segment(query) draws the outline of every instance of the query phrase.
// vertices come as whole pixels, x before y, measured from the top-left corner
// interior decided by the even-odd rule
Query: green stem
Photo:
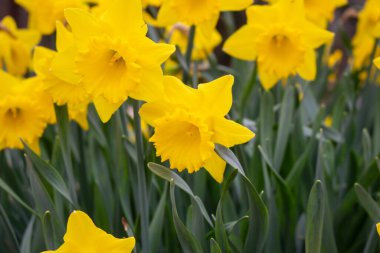
[[[139,212],[141,219],[141,224],[142,246],[143,252],[151,252],[150,248],[149,235],[149,214],[148,197],[146,183],[144,159],[143,140],[140,117],[138,112],[139,110],[139,101],[133,101],[134,126],[134,128],[136,139],[137,153],[138,163],[137,170],[138,192],[138,202]]]
[[[76,184],[74,175],[73,170],[73,166],[71,154],[70,139],[70,125],[67,105],[62,106],[54,105],[55,112],[57,120],[58,129],[58,133],[61,139],[60,143],[64,162],[66,174],[68,181],[71,197],[76,208],[78,205],[78,200],[76,190]]]
[[[188,68],[188,72],[184,71],[183,78],[183,82],[186,84],[190,76],[191,70],[191,62],[192,52],[194,47],[195,31],[196,29],[194,25],[193,24],[190,28],[189,34],[188,37],[187,50],[185,56],[185,61]]]
[[[245,108],[251,93],[257,81],[257,64],[255,63],[252,74],[249,80],[245,86],[243,91],[240,105],[240,122],[244,117],[244,110]]]

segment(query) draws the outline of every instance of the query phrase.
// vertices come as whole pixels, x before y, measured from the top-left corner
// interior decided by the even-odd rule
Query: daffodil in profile
[[[214,27],[219,17],[221,11],[232,11],[243,10],[252,4],[253,0],[182,0],[181,1],[175,0],[162,0],[162,4],[159,10],[157,17],[157,25],[164,26],[169,26],[179,22],[189,25],[204,25]]]
[[[18,28],[13,18],[9,16],[5,16],[0,22],[0,68],[4,68],[10,73],[14,75],[20,76],[26,73],[30,64],[30,57],[32,49],[35,45],[39,43],[40,39],[40,35],[37,31],[26,29],[18,29]]]
[[[52,122],[53,104],[49,97],[41,91],[35,82],[35,78],[31,78],[20,80],[1,70],[0,69],[0,150],[8,148],[13,149],[23,149],[22,140],[28,144],[28,145],[37,152],[39,151],[39,146],[38,142],[48,124]]]
[[[103,14],[97,15],[81,9],[65,9],[65,17],[72,30],[73,40],[66,46],[65,50],[59,51],[52,63],[52,73],[59,78],[72,84],[82,86],[90,96],[103,122],[108,121],[112,115],[128,97],[144,101],[155,100],[163,94],[163,88],[162,83],[163,77],[161,65],[175,50],[174,46],[162,43],[155,43],[146,36],[148,26],[143,22],[141,0],[126,1],[122,0],[115,0]]]
[[[135,245],[135,241],[134,237],[120,239],[116,238],[112,235],[107,233],[96,226],[88,215],[81,211],[74,211],[70,216],[67,225],[67,230],[64,236],[64,243],[56,250],[42,252],[45,253],[91,253],[95,252],[108,253],[131,253]]]
[[[269,6],[252,6],[247,9],[247,15],[248,19],[247,24],[233,34],[226,42],[224,46],[224,51],[233,56],[239,59],[251,61],[256,60],[258,65],[258,70],[262,85],[267,90],[271,88],[281,79],[284,79],[297,74],[307,81],[315,79],[316,73],[316,54],[315,49],[332,40],[334,34],[317,26],[306,19],[303,0],[281,0],[277,3]]]
[[[16,3],[20,5],[27,10],[29,15],[28,20],[28,26],[29,28],[37,30],[43,34],[47,35],[52,34],[55,30],[55,25],[56,21],[64,21],[64,17],[63,12],[65,8],[88,8],[86,1],[80,0],[16,0]]]
[[[375,45],[375,40],[380,37],[380,1],[376,0],[368,0],[365,4],[364,8],[359,14],[358,21],[357,30],[352,42],[353,46],[354,68],[359,69],[363,67],[364,65],[369,63],[369,59],[372,51]]]
[[[254,133],[247,128],[225,117],[229,111],[232,105],[232,87],[234,80],[233,76],[228,75],[208,83],[200,84],[197,90],[183,84],[180,80],[175,77],[169,76],[164,77],[165,94],[166,98],[144,104],[140,111],[141,118],[154,127],[154,134],[149,140],[154,143],[157,156],[161,156],[162,161],[169,160],[171,169],[178,169],[180,172],[186,169],[190,173],[195,172],[204,167],[218,183],[222,182],[226,163],[214,150],[215,144],[219,144],[228,147],[247,142],[254,137]]]
[[[196,61],[205,60],[212,52],[221,42],[222,38],[219,32],[215,28],[206,33],[202,30],[198,30],[195,35],[192,54],[192,60]],[[168,37],[170,38],[169,43],[176,45],[179,47],[184,56],[187,50],[190,27],[182,23],[178,23],[173,26],[169,28]]]
[[[40,80],[42,89],[48,93],[57,105],[67,105],[68,107],[69,118],[79,123],[82,128],[86,130],[88,129],[87,112],[88,105],[91,101],[90,97],[84,88],[80,85],[67,82],[59,78],[52,73],[52,63],[57,54],[57,52],[44,47],[39,46],[34,49],[33,61],[34,69],[37,75],[38,80]],[[65,28],[61,22],[57,22],[57,29],[58,33],[57,40],[57,51],[64,51],[69,43],[73,41],[72,34]]]

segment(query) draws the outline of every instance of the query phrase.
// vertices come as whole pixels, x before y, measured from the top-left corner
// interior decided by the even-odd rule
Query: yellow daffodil
[[[55,103],[59,105],[68,105],[69,118],[77,122],[82,128],[86,130],[88,129],[87,114],[87,109],[90,102],[90,98],[88,94],[82,86],[78,84],[73,84],[60,79],[52,73],[51,67],[53,61],[57,54],[55,51],[42,47],[36,47],[33,58],[34,62],[34,68],[37,75],[42,84],[43,89],[50,95]],[[57,25],[57,31],[59,31],[57,38],[57,51],[64,51],[68,42],[73,41],[72,34],[65,29],[60,21]]]
[[[219,17],[221,11],[232,11],[243,10],[249,6],[254,2],[251,0],[185,0],[180,1],[176,0],[162,0],[162,4],[157,17],[156,25],[165,26],[169,26],[174,24],[178,22],[184,23],[188,25],[199,25],[204,24],[211,27],[215,27],[215,25]]]
[[[329,55],[327,63],[330,68],[332,68],[338,63],[342,60],[343,54],[342,50],[338,49],[335,49],[333,53]]]
[[[79,211],[74,211],[70,216],[68,221],[66,233],[64,237],[64,243],[60,248],[54,251],[46,251],[42,253],[80,253],[98,252],[107,253],[131,253],[135,245],[135,241],[134,237],[119,239],[116,238],[110,234],[108,234],[99,228],[97,228],[89,216],[83,212]]]
[[[140,0],[115,0],[107,11],[100,15],[95,15],[81,9],[65,9],[65,15],[66,19],[72,30],[73,41],[69,42],[64,50],[58,52],[52,63],[52,73],[59,78],[67,82],[83,87],[92,98],[99,115],[103,122],[108,121],[111,116],[129,96],[136,99],[147,101],[157,99],[163,95],[163,77],[161,65],[175,50],[174,46],[161,43],[156,43],[146,37],[147,27],[142,18],[142,8]],[[59,37],[61,31],[57,31]]]
[[[354,63],[354,69],[360,69],[365,64],[369,62],[369,57],[374,47],[376,38],[380,38],[380,1],[376,0],[368,0],[365,5],[363,9],[359,14],[359,19],[357,27],[357,31],[353,40],[353,44],[354,50],[353,49]]]
[[[5,72],[0,69],[0,150],[7,148],[18,149],[22,149],[23,145],[20,139],[24,141],[37,152],[39,151],[38,140],[42,135],[48,123],[52,122],[53,106],[52,101],[41,91],[39,89],[35,82],[35,78],[23,79],[25,80],[18,79]]]
[[[16,24],[12,17],[7,16],[1,20],[0,25],[0,68],[4,67],[9,73],[20,76],[26,73],[28,69],[30,62],[30,56],[32,48],[40,41],[40,34],[36,31],[25,29],[18,29]]]
[[[237,58],[245,60],[257,60],[259,75],[264,88],[268,90],[276,84],[280,79],[284,79],[292,75],[299,74],[304,80],[311,80],[315,79],[316,73],[316,56],[315,49],[328,42],[333,39],[333,34],[316,26],[305,18],[304,8],[302,0],[282,0],[277,3],[270,6],[253,6],[247,9],[248,23],[231,36],[226,42],[224,46],[224,51]]]
[[[253,138],[254,134],[247,128],[231,120],[225,118],[231,107],[232,103],[232,87],[234,79],[233,76],[225,76],[209,83],[200,84],[197,90],[184,85],[178,78],[170,76],[164,76],[164,82],[166,99],[158,100],[154,102],[149,102],[143,105],[140,111],[141,117],[149,124],[154,127],[155,133],[149,140],[153,142],[156,149],[156,154],[161,157],[162,161],[170,160],[170,168],[182,171],[186,168],[189,173],[197,172],[203,166],[218,183],[222,182],[226,163],[217,154],[214,150],[215,144],[219,144],[229,147],[246,142]]]
[[[82,0],[16,0],[16,3],[20,5],[27,10],[29,14],[28,25],[29,28],[38,30],[40,32],[47,35],[53,33],[55,29],[55,25],[57,20],[64,21],[64,17],[63,12],[65,8],[87,8],[86,1]]]
[[[332,20],[334,16],[334,12],[336,8],[341,7],[347,4],[347,0],[304,0],[305,10],[306,16],[309,20],[318,25],[324,28],[327,26],[328,22]],[[268,0],[268,2],[272,3],[279,2],[279,0]]]
[[[379,57],[375,59],[374,62],[375,66],[379,69],[380,69],[380,57]]]
[[[193,51],[192,52],[192,59],[196,61],[197,60],[202,60],[206,59],[209,54],[214,50],[214,48],[220,44],[222,40],[222,37],[216,29],[213,29],[210,33],[205,33],[201,30],[195,34]],[[187,50],[188,38],[190,27],[180,23],[175,24],[177,25],[172,26],[169,30],[170,43],[179,46],[180,50],[181,50],[182,54],[185,54]]]

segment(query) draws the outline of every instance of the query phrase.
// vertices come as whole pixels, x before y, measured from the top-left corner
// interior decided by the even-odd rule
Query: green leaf
[[[7,193],[15,200],[21,205],[33,214],[37,215],[37,214],[33,208],[32,208],[21,199],[8,185],[4,180],[0,178],[0,188],[2,189]]]
[[[61,176],[55,168],[42,159],[37,155],[24,143],[24,148],[26,153],[28,157],[31,161],[34,166],[33,166],[44,179],[56,190],[65,198],[72,204],[73,204],[70,193],[67,186],[65,182]]]
[[[222,253],[222,249],[221,251],[220,247],[216,241],[212,238],[210,240],[210,252],[213,253]]]
[[[165,212],[167,193],[167,185],[165,185],[165,187],[157,207],[155,209],[154,215],[152,220],[150,224],[149,230],[151,247],[152,249],[156,249],[160,247],[160,245],[161,237],[156,235],[159,235],[163,233],[163,224],[165,217]]]
[[[355,186],[355,192],[360,204],[366,211],[374,223],[378,223],[380,220],[380,207],[378,204],[370,195],[360,184],[356,183]]]
[[[169,182],[173,181],[175,185],[190,195],[194,199],[201,211],[205,220],[209,223],[212,228],[213,224],[202,201],[198,198],[200,197],[195,196],[191,189],[183,179],[178,175],[169,169],[161,165],[154,163],[148,163],[148,168],[156,175]]]
[[[172,206],[172,211],[174,224],[177,234],[177,236],[179,240],[183,250],[186,253],[199,253],[203,252],[203,251],[200,244],[196,239],[194,235],[188,230],[179,217],[176,206],[175,197],[175,192],[174,194],[175,186],[173,179],[170,185],[170,194]]]
[[[35,221],[35,217],[32,217],[29,222],[27,227],[22,238],[20,249],[20,253],[32,253],[31,248],[33,234],[33,230]]]
[[[281,166],[285,152],[286,147],[287,145],[288,139],[292,125],[293,115],[295,103],[295,93],[293,85],[288,85],[287,87],[281,104],[280,115],[278,130],[276,141],[274,157],[274,169],[279,170]]]
[[[223,145],[216,144],[215,146],[215,150],[220,157],[224,160],[230,165],[234,168],[238,170],[240,174],[244,175],[245,177],[245,172],[238,159],[232,151],[226,147],[222,146]]]
[[[267,238],[268,232],[268,225],[269,221],[268,214],[268,210],[261,197],[254,186],[248,178],[244,176],[242,176],[243,181],[248,194],[249,210],[249,225],[244,250],[244,252],[248,253],[253,252],[262,252]]]
[[[321,181],[317,180],[314,184],[310,193],[307,207],[306,228],[306,236],[305,243],[306,253],[321,253],[322,234],[324,222],[325,204],[325,200],[323,188]]]

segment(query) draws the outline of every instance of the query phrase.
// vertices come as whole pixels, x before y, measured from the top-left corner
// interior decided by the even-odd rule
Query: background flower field
[[[284,252],[375,253],[380,251],[380,203],[380,81],[379,76],[380,1],[280,0],[276,1],[222,0],[174,0],[54,1],[0,0],[0,253],[78,252],[130,252],[134,245],[133,252]],[[106,236],[105,232],[129,243],[118,248],[116,239]]]

